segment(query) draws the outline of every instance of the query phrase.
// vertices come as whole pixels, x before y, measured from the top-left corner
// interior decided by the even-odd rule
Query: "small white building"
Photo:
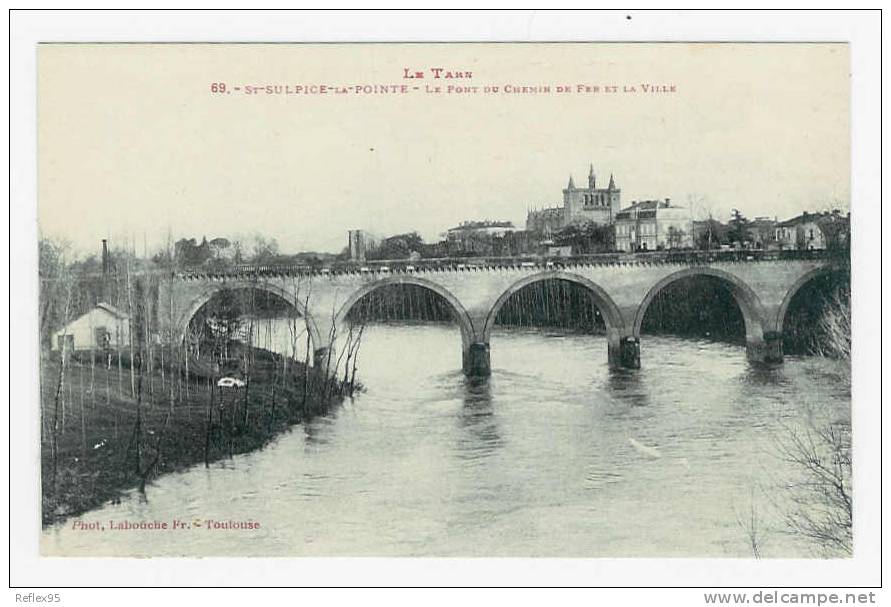
[[[129,344],[129,319],[128,315],[112,305],[105,303],[98,303],[94,308],[71,322],[53,334],[52,347],[55,352],[61,350],[63,342],[67,342],[66,351],[71,352],[75,351],[92,350],[117,349]]]

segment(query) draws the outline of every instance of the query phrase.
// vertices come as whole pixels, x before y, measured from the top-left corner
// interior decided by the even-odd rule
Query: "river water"
[[[848,389],[832,375],[831,362],[789,356],[783,366],[770,369],[747,364],[743,346],[678,338],[644,336],[641,371],[609,371],[604,337],[552,335],[536,330],[496,329],[492,341],[492,376],[486,381],[468,381],[460,371],[460,333],[453,325],[370,325],[363,338],[359,374],[367,389],[329,415],[295,427],[264,450],[159,478],[147,490],[147,500],[133,492],[118,505],[107,505],[76,520],[110,526],[110,521],[249,521],[261,524],[259,529],[213,530],[206,525],[178,531],[133,530],[77,531],[72,520],[43,531],[43,554],[123,555],[392,556],[683,556],[752,557],[743,520],[756,511],[762,552],[767,557],[817,556],[812,546],[782,531],[787,497],[780,488],[798,472],[780,459],[777,446],[787,431],[849,407]]]

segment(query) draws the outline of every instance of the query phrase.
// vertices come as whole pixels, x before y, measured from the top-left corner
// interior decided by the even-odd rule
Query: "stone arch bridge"
[[[576,260],[520,262],[489,260],[476,265],[452,263],[413,267],[409,265],[315,269],[276,267],[255,267],[220,273],[196,272],[172,274],[160,282],[159,309],[168,334],[183,339],[189,322],[201,307],[223,289],[253,288],[273,293],[294,306],[305,319],[313,344],[315,364],[321,364],[336,351],[338,335],[343,336],[349,310],[364,296],[384,286],[396,284],[418,285],[440,295],[449,305],[462,334],[462,366],[465,374],[486,376],[490,371],[489,341],[497,312],[513,293],[540,280],[560,279],[584,286],[603,317],[607,328],[608,362],[613,367],[640,368],[639,337],[644,314],[657,293],[680,278],[701,275],[714,277],[731,292],[745,320],[747,357],[756,362],[781,363],[784,314],[794,294],[809,281],[823,273],[848,267],[845,260],[827,258],[786,259],[708,260],[692,257],[680,260]]]

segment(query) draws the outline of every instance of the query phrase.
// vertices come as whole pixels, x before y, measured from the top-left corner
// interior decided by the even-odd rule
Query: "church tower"
[[[567,187],[563,191],[563,213],[564,217],[563,222],[564,226],[569,225],[572,221],[577,212],[576,207],[578,198],[578,194],[580,190],[576,188],[572,174],[570,174]]]
[[[611,174],[606,194],[609,204],[611,212],[611,222],[614,222],[616,214],[620,211],[621,205],[621,190],[616,185],[613,175]]]
[[[621,204],[621,190],[616,186],[614,176],[610,175],[609,185],[605,188],[598,188],[593,163],[589,165],[588,181],[586,187],[576,187],[571,174],[567,186],[563,191],[564,213],[564,225],[569,225],[575,223],[591,222],[602,225],[608,225],[613,223],[615,214],[619,212]]]

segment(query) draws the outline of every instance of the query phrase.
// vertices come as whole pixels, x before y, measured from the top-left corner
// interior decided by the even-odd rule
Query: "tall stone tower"
[[[617,188],[612,174],[607,188],[596,188],[596,175],[592,164],[589,170],[587,188],[577,188],[571,175],[567,187],[563,190],[564,212],[564,225],[591,222],[603,225],[608,225],[612,224],[621,206],[621,190]]]

